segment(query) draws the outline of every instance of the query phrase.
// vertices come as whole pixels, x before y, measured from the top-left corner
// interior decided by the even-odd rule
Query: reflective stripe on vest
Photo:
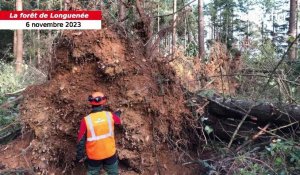
[[[104,112],[106,113],[106,116],[108,124],[109,131],[108,133],[97,136],[96,135],[94,129],[93,123],[91,118],[89,114],[87,117],[87,124],[90,129],[91,135],[91,137],[89,137],[88,136],[87,141],[95,141],[103,139],[110,137],[114,136],[113,135],[113,131],[111,118],[108,112]]]

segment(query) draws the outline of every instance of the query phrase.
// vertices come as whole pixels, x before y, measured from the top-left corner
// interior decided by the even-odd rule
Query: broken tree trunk
[[[202,114],[202,121],[204,122],[204,126],[207,126],[213,129],[211,134],[209,135],[215,138],[227,141],[231,140],[234,134],[239,125],[241,125],[233,139],[235,141],[248,139],[259,132],[261,127],[262,128],[268,125],[269,131],[273,133],[265,132],[268,136],[261,136],[259,137],[267,139],[275,135],[279,136],[285,133],[294,134],[300,134],[300,129],[299,125],[300,121],[300,106],[291,104],[275,104],[267,102],[257,102],[250,100],[227,99],[219,98],[207,98],[200,96],[196,96],[189,94],[191,99],[187,101],[187,106],[189,106],[194,113],[194,115]],[[241,121],[247,113],[248,114],[245,121]],[[205,111],[201,110],[205,105]],[[204,116],[200,111],[204,111]]]
[[[205,125],[206,125],[210,126],[213,130],[212,134],[214,135],[212,136],[222,140],[229,141],[231,138],[239,123],[239,121],[237,120],[232,120],[224,118],[225,119],[221,119],[209,114],[206,114],[207,120],[204,121]],[[235,140],[244,140],[254,133],[256,133],[258,129],[256,123],[249,121],[245,121],[241,126],[237,135],[235,138]]]
[[[268,123],[273,123],[278,125],[282,125],[289,124],[295,122],[299,123],[300,119],[300,105],[284,104],[275,104],[267,102],[257,102],[250,100],[245,100],[229,99],[225,100],[222,98],[217,98],[215,99],[209,99],[210,103],[207,105],[207,109],[210,114],[214,115],[219,118],[225,118],[242,119],[246,114],[248,110],[250,110],[249,114],[248,121],[251,120],[255,122],[259,125],[265,125]]]
[[[148,59],[151,55],[151,48],[152,44],[149,40],[151,39],[153,32],[153,20],[151,16],[147,14],[146,13],[142,7],[143,0],[136,0],[136,8],[139,15],[140,16],[144,32],[144,38],[142,38],[144,41],[146,48],[146,56]]]

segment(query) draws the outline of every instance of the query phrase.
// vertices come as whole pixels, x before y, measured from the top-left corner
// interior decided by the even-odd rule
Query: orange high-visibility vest
[[[111,112],[103,111],[99,112],[93,113],[85,117],[85,121],[87,126],[87,131],[86,152],[89,159],[97,160],[101,160],[112,156],[116,153],[116,149],[114,135],[114,120],[113,120]]]

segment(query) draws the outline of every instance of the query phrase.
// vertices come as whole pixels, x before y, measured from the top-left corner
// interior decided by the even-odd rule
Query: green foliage
[[[258,50],[249,50],[249,52],[243,52],[242,58],[246,68],[248,69],[248,73],[252,74],[254,76],[238,76],[236,77],[240,85],[238,97],[239,96],[248,98],[247,97],[251,96],[252,98],[261,99],[267,99],[267,101],[272,102],[295,103],[300,102],[300,96],[299,83],[297,82],[297,78],[300,74],[300,65],[298,61],[292,62],[287,61],[287,56],[283,58],[282,52],[278,50],[278,45],[277,47],[271,39],[265,38],[263,43],[259,43],[255,46]],[[283,61],[277,68],[278,62],[283,59]],[[267,83],[270,77],[271,78],[268,84]],[[275,73],[273,70],[276,68]]]
[[[16,74],[14,65],[8,63],[0,62],[0,97],[4,96],[4,94],[9,93],[11,93],[26,87],[32,84],[41,83],[45,81],[46,77],[44,74],[34,68],[27,66],[29,65],[24,65],[23,68],[23,73],[19,75],[17,74]]]
[[[0,10],[10,10],[14,9],[15,3],[14,1],[0,1]]]
[[[18,118],[19,109],[17,104],[15,104],[8,108],[0,108],[0,144],[5,144],[17,136],[19,132],[15,132],[17,131],[20,131],[21,127]],[[4,98],[2,95],[0,98],[0,105],[3,103],[12,103],[11,100],[13,100],[17,97]]]
[[[246,60],[249,66],[253,66],[260,69],[271,69],[273,68],[269,66],[275,65],[275,60],[277,57],[276,47],[272,42],[271,40],[267,39],[264,42],[258,45],[257,44],[259,55],[258,53],[255,57],[251,57],[251,56]]]
[[[290,43],[292,43],[295,39],[296,38],[292,36],[288,36],[287,41]]]
[[[289,174],[295,172],[300,172],[300,166],[299,168],[300,162],[300,149],[294,141],[282,141],[281,139],[277,139],[267,147],[266,148],[269,154],[270,159],[274,166],[274,169],[281,174]]]
[[[0,130],[2,126],[5,126],[15,121],[17,116],[17,112],[18,112],[17,108],[12,108],[14,109],[6,110],[1,110],[0,108]]]
[[[238,94],[240,96],[247,98],[250,96],[257,99],[268,99],[268,101],[275,101],[277,102],[279,98],[281,98],[280,90],[278,84],[278,82],[273,80],[268,83],[271,88],[265,89],[263,95],[261,93],[265,87],[269,77],[269,72],[273,71],[277,64],[277,59],[276,47],[271,40],[266,39],[263,43],[257,45],[257,49],[256,53],[251,50],[242,54],[243,61],[246,67],[251,71],[248,72],[254,76],[239,76],[235,77],[239,80],[240,88]],[[282,65],[279,69],[283,69]]]
[[[10,64],[6,64],[2,62],[0,64],[0,72],[1,70],[0,79],[0,96],[4,95],[6,93],[13,92],[17,90],[22,88],[21,77],[15,73],[15,71],[14,67]]]
[[[211,98],[215,95],[213,94],[216,94],[215,90],[211,89],[206,89],[208,90],[204,90],[198,93],[198,95],[204,97]]]
[[[209,134],[213,132],[213,128],[207,125],[206,125],[204,129],[207,134]]]
[[[273,8],[274,8],[276,4],[276,0],[261,0],[259,1],[260,3],[264,8],[266,13],[270,13],[272,9]]]
[[[193,43],[189,43],[187,46],[186,51],[186,55],[192,57],[197,56],[198,52],[198,46],[197,45]]]
[[[22,68],[23,69],[22,74],[16,74],[15,69],[15,65],[10,63],[5,63],[0,61],[0,105],[6,103],[10,105],[8,108],[0,108],[0,136],[2,143],[4,143],[14,138],[17,134],[21,127],[18,121],[17,122],[19,112],[18,108],[18,104],[15,103],[17,97],[7,97],[5,94],[15,92],[24,88],[30,85],[45,82],[46,76],[42,73],[36,69],[28,66],[29,65],[23,65]]]
[[[243,160],[240,162],[248,166],[241,168],[235,171],[234,175],[259,175],[257,174],[263,175],[272,174],[269,171],[264,168],[261,164],[249,161]]]
[[[263,147],[257,145],[253,145],[245,148],[237,152],[228,149],[226,143],[222,144],[220,142],[216,142],[210,139],[209,142],[204,148],[209,150],[206,150],[214,155],[216,161],[209,162],[209,166],[212,167],[213,174],[221,174],[246,175],[276,175],[274,174],[283,175],[293,175],[300,174],[300,150],[299,143],[294,142],[296,141],[288,140],[284,141],[280,139],[275,140],[263,149]],[[231,148],[234,150],[237,148]]]
[[[234,26],[233,28],[234,18],[234,11],[238,8],[237,4],[235,0],[226,0],[228,1],[220,0],[216,0],[208,4],[208,10],[209,11],[205,12],[211,16],[211,22],[214,27],[215,32],[218,31],[217,35],[221,36],[220,37],[221,42],[226,44],[229,49],[231,49],[234,41],[235,40],[233,34]]]

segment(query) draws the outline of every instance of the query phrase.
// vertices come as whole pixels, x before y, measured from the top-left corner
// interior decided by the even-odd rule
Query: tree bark
[[[185,12],[184,19],[184,53],[185,53],[187,45],[187,34],[186,36],[187,32],[187,16]]]
[[[226,141],[230,141],[231,138],[237,127],[239,123],[239,122],[237,119],[236,121],[227,119],[221,119],[210,114],[206,114],[207,120],[203,122],[209,126],[213,129],[213,136],[217,136],[218,138]],[[241,126],[237,135],[235,138],[235,140],[237,140],[244,139],[257,132],[257,125],[254,123],[250,121],[245,121]]]
[[[210,102],[207,107],[209,113],[218,117],[219,118],[225,118],[242,119],[250,109],[248,121],[254,122],[261,126],[269,123],[273,123],[278,125],[282,125],[289,124],[295,122],[300,122],[300,105],[282,104],[274,104],[267,102],[262,102],[258,103],[250,100],[238,100],[232,99],[224,100],[225,99],[221,98],[216,99],[209,99]]]
[[[193,96],[187,104],[195,115],[199,112],[199,106],[205,105],[205,114],[202,116],[205,116],[204,124],[212,128],[213,130],[212,136],[215,136],[220,139],[228,141],[232,139],[233,134],[240,124],[240,130],[239,128],[238,133],[235,137],[234,140],[246,139],[260,131],[259,127],[261,128],[268,126],[270,130],[275,134],[281,135],[287,133],[296,134],[300,134],[300,105],[288,104],[274,104],[267,102],[257,102],[250,100],[229,99],[225,99],[218,97],[209,98],[205,98],[201,96]],[[247,115],[246,120],[241,123],[242,119]]]
[[[60,9],[62,12],[63,8],[63,2],[64,1],[60,0]]]
[[[172,37],[171,32],[168,37],[170,39],[168,40],[169,46],[169,54],[172,54]]]
[[[140,17],[141,17],[141,19],[143,23],[143,27],[145,32],[146,38],[146,42],[151,38],[153,33],[152,28],[152,20],[150,16],[146,14],[144,10],[141,5],[141,3],[144,1],[140,0],[136,0],[136,7]]]
[[[41,57],[40,42],[40,31],[38,28],[37,33],[37,58],[36,67],[39,68],[41,61]],[[40,0],[37,0],[37,10],[41,9],[40,8]],[[48,6],[49,8],[49,4],[48,2]]]
[[[157,17],[158,15],[157,20],[157,32],[161,31],[160,30],[160,19],[159,15],[161,15],[159,13],[160,7],[158,2],[157,7]]]
[[[173,0],[173,24],[172,39],[172,55],[173,59],[174,59],[176,47],[176,43],[177,39],[176,38],[176,25],[177,13],[175,13],[177,10],[177,0]]]
[[[203,0],[198,0],[198,37],[199,53],[199,59],[202,59],[205,53],[204,42],[204,23],[203,6]]]
[[[146,57],[149,58],[150,58],[152,53],[151,54],[152,42],[148,40],[152,39],[151,38],[153,33],[153,22],[151,16],[145,13],[144,8],[142,6],[143,0],[136,0],[136,8],[141,19],[145,36],[145,37],[141,39],[143,39],[145,44],[146,44]]]
[[[22,71],[23,54],[23,30],[18,29],[16,32],[17,43],[16,52],[16,73],[20,74]],[[22,9],[22,0],[16,0],[16,9],[17,11],[21,11]]]
[[[14,30],[14,38],[13,43],[14,41],[13,46],[13,52],[15,59],[17,56],[17,32],[18,31]]]
[[[160,30],[160,23],[159,10],[160,8],[159,3],[158,1],[157,8],[157,17],[158,15],[157,20],[157,32],[161,31]],[[158,47],[158,54],[160,51],[160,42],[159,40]],[[160,36],[158,36],[159,38],[160,40]]]
[[[119,7],[119,21],[121,26],[124,27],[125,12],[125,6],[122,1],[123,1],[125,0],[120,0]]]
[[[191,37],[192,30],[191,32],[190,21],[188,17],[187,19],[187,43],[190,43],[192,40],[192,35]]]
[[[40,30],[37,30],[37,67],[39,67],[41,63],[41,58],[40,43]]]
[[[70,0],[64,0],[64,10],[67,11],[68,9],[68,5],[70,4]]]
[[[289,29],[288,33],[289,37],[288,44],[291,44],[296,37],[296,27],[297,29],[296,22],[297,24],[296,18],[298,11],[297,13],[298,0],[290,0],[290,10],[289,25]],[[296,60],[296,44],[293,44],[293,45],[289,51],[288,54],[290,62]]]

